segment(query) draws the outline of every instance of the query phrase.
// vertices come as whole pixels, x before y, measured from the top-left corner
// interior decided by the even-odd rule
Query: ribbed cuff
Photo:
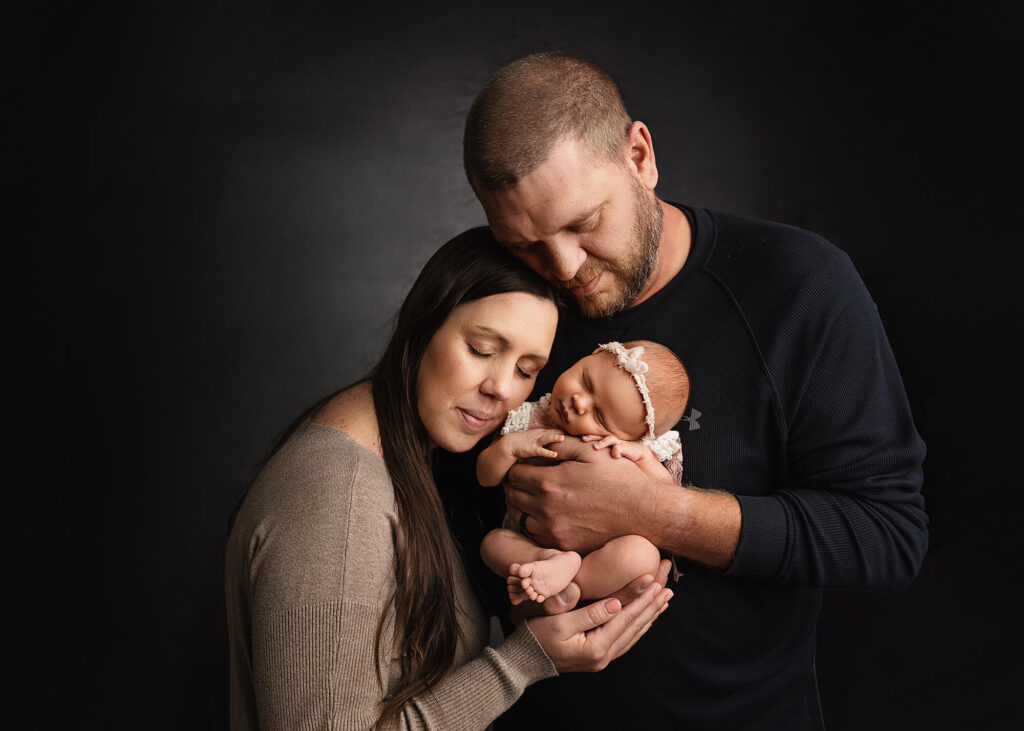
[[[516,672],[520,674],[525,682],[524,686],[545,678],[557,676],[558,671],[529,627],[527,621],[523,621],[515,631],[495,650],[506,662],[508,667],[515,668]]]
[[[727,571],[726,575],[763,579],[771,579],[779,574],[786,555],[789,531],[789,522],[785,506],[776,496],[753,496],[735,495],[741,507],[742,519],[740,535],[734,559]]]

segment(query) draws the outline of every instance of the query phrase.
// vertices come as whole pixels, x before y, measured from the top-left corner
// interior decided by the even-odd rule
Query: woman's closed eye
[[[467,346],[469,350],[474,357],[485,358],[493,358],[497,353],[484,351],[476,347],[471,343],[467,342]],[[535,378],[537,372],[532,372],[517,364],[515,370],[518,377],[527,380],[531,380]]]

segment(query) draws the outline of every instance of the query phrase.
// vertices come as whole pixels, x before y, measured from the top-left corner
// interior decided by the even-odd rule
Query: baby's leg
[[[606,597],[623,587],[634,579],[648,573],[656,575],[661,559],[659,549],[645,538],[635,535],[627,535],[613,539],[600,548],[592,552],[585,557],[574,581],[579,585],[581,592],[581,599],[594,599]]]
[[[481,544],[481,554],[486,564],[497,574],[506,576],[511,603],[518,604],[527,599],[540,602],[566,589],[580,567],[581,560],[578,553],[570,551],[566,552],[538,547],[524,535],[516,531],[505,529],[497,529],[489,532]]]

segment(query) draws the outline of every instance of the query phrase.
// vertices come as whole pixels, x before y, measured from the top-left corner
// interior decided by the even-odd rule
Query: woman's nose
[[[500,371],[495,371],[482,383],[481,390],[486,394],[498,400],[505,400],[511,397],[512,391],[512,372],[506,373]]]

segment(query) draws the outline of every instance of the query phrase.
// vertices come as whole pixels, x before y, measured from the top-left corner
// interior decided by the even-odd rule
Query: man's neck
[[[691,249],[691,229],[688,218],[681,210],[659,199],[658,201],[663,213],[663,225],[659,244],[658,257],[651,275],[638,297],[631,303],[631,307],[639,304],[652,296],[672,280],[683,268]]]

